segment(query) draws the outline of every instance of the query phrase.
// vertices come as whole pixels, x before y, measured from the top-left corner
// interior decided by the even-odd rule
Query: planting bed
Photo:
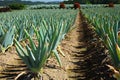
[[[106,65],[107,64],[112,64],[111,60],[108,54],[108,52],[103,45],[102,42],[95,33],[92,29],[90,25],[86,22],[85,18],[80,14],[77,15],[77,17],[75,23],[76,28],[75,28],[68,33],[65,38],[66,39],[62,41],[60,45],[63,52],[64,52],[65,56],[60,55],[62,63],[62,67],[59,67],[59,66],[56,60],[53,55],[48,61],[44,68],[43,76],[43,80],[116,80],[112,77],[112,73]],[[10,48],[4,53],[1,53],[0,56],[0,80],[12,80],[20,73],[28,70],[26,66],[19,57],[18,57],[14,46]],[[31,80],[32,75],[28,74],[26,78],[26,76],[22,76],[22,79],[19,78],[19,80]]]

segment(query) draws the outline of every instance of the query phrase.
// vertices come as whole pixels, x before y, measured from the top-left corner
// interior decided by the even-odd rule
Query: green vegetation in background
[[[14,3],[15,4],[10,4],[9,7],[10,8],[13,10],[18,10],[25,9],[26,6],[24,4]]]

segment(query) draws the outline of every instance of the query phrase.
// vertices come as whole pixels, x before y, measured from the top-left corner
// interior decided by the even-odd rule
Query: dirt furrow
[[[79,13],[76,20],[76,28],[69,33],[68,36],[69,34],[69,39],[67,43],[70,43],[71,46],[70,46],[72,49],[70,55],[70,63],[68,68],[68,72],[69,80],[79,80],[77,79],[81,80],[85,78],[85,74],[84,69],[81,69],[81,66],[84,66],[83,62],[84,60],[84,56],[81,55],[85,55],[82,53],[86,51],[86,48],[85,43],[83,37],[84,39],[84,32],[83,28],[84,26],[80,23],[82,23],[81,16]]]

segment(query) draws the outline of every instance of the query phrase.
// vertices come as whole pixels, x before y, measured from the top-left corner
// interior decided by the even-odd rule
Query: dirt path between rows
[[[82,22],[80,13],[78,13],[78,14],[75,21],[74,28],[67,34],[65,38],[61,43],[60,45],[62,50],[65,55],[65,56],[64,58],[61,54],[60,56],[62,61],[62,69],[60,68],[61,70],[56,69],[52,69],[52,70],[49,68],[47,69],[45,69],[45,73],[47,73],[51,78],[51,80],[78,80],[83,79],[85,78],[85,74],[84,69],[80,68],[83,67],[84,67],[84,62],[83,64],[84,59],[83,61],[84,57],[82,55],[84,54],[82,53],[86,51],[86,48],[84,40],[84,32]],[[46,65],[49,65],[49,67],[54,65],[56,63],[51,62],[50,62]],[[44,78],[44,80],[49,80],[46,78]],[[54,64],[52,65],[50,64],[52,63]]]
[[[66,43],[66,45],[63,45],[64,48],[68,50],[69,50],[70,64],[68,66],[68,73],[69,79],[67,80],[77,80],[80,79],[78,80],[83,79],[85,78],[85,74],[84,69],[80,68],[85,66],[84,65],[82,62],[84,61],[84,57],[81,55],[85,55],[82,53],[86,51],[86,48],[84,40],[84,31],[83,27],[84,27],[82,24],[81,16],[79,13],[76,20],[76,28],[71,31],[67,36],[69,37],[69,40],[68,41],[64,41],[64,40],[62,41]]]

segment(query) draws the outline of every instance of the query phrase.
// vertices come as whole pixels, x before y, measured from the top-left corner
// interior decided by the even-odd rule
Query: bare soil
[[[44,68],[43,80],[116,80],[109,74],[111,73],[106,64],[111,64],[111,61],[107,53],[105,54],[106,49],[105,48],[102,43],[91,28],[89,28],[89,24],[86,23],[84,18],[83,17],[79,12],[76,18],[75,25],[74,23],[75,28],[70,31],[66,36],[64,40],[62,41],[60,45],[62,50],[65,55],[65,56],[60,55],[62,63],[62,67],[59,66],[56,60],[53,55],[47,62],[47,63]],[[0,58],[0,80],[14,80],[15,77],[20,73],[28,70],[26,66],[18,56],[17,54],[14,46],[10,47],[5,53],[1,53]],[[23,79],[21,80],[25,80],[27,79]]]

